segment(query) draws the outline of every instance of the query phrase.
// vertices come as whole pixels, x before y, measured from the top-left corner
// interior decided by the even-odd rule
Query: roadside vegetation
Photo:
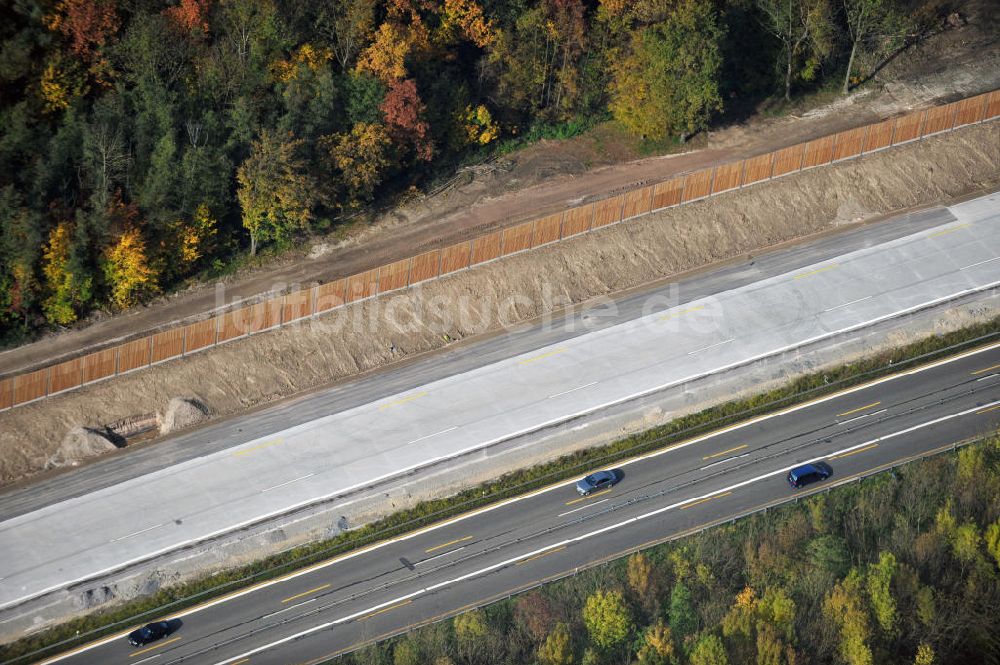
[[[629,665],[779,665],[836,663],[845,665],[979,663],[1000,663],[997,610],[1000,606],[1000,434],[979,443],[902,467],[632,555],[343,657],[335,662],[354,665]]]
[[[151,595],[91,614],[0,647],[0,661],[25,662],[158,617],[164,617],[190,606],[321,561],[562,480],[568,479],[718,428],[814,398],[1000,339],[1000,317],[988,322],[943,335],[937,335],[827,371],[804,376],[783,387],[750,398],[734,401],[674,420],[665,425],[615,441],[609,445],[581,451],[535,467],[523,469],[449,497],[424,502],[367,525],[341,533],[334,538],[299,547],[246,566],[160,590]]]
[[[569,136],[611,117],[629,132],[653,142],[681,141],[723,119],[746,117],[767,97],[790,99],[820,88],[861,83],[885,60],[940,22],[946,5],[928,0],[639,0],[358,0],[293,2],[282,0],[16,0],[0,30],[0,345],[17,344],[48,328],[69,325],[97,309],[114,313],[200,277],[223,274],[260,248],[281,249],[306,234],[333,230],[373,201],[403,194],[464,163],[509,150],[524,140]]]

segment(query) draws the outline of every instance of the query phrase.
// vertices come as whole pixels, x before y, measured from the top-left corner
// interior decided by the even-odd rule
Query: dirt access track
[[[205,407],[211,417],[230,415],[443,347],[453,341],[516,325],[562,307],[678,275],[682,272],[756,252],[906,208],[931,204],[976,191],[1000,188],[1000,122],[993,121],[775,180],[604,228],[535,251],[515,255],[402,292],[356,303],[299,324],[235,341],[216,348],[0,413],[0,483],[8,484],[54,467],[79,463],[97,451],[76,429],[158,413],[162,422],[173,398],[188,398]]]
[[[971,0],[960,7],[969,24],[932,37],[898,57],[861,90],[799,115],[754,119],[695,137],[684,153],[637,160],[636,146],[608,125],[566,142],[542,141],[490,166],[464,173],[467,180],[433,196],[422,196],[356,230],[340,241],[319,238],[270,265],[210,284],[200,285],[112,318],[97,315],[77,328],[49,336],[34,343],[0,353],[0,375],[76,356],[85,349],[128,339],[203,317],[221,305],[264,297],[291,286],[327,282],[427,250],[448,246],[496,229],[683,173],[762,153],[919,108],[1000,88],[1000,47],[997,29],[998,17],[990,2]]]

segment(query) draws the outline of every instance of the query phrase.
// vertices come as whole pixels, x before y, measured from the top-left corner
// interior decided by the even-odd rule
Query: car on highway
[[[135,647],[143,646],[150,643],[158,640],[169,634],[171,631],[170,623],[166,621],[148,623],[148,624],[132,632],[128,636],[128,640],[131,645]]]
[[[803,487],[808,484],[828,479],[832,474],[832,468],[826,463],[819,462],[801,465],[790,470],[787,477],[789,484],[796,489]]]
[[[576,487],[577,492],[582,496],[587,496],[596,491],[608,489],[613,486],[617,480],[616,474],[612,471],[602,470],[589,475],[577,482]]]

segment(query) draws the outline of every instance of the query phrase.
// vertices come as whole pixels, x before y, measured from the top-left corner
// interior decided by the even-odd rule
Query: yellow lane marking
[[[567,348],[562,347],[552,351],[530,358],[524,359],[520,361],[519,360],[520,364],[528,364],[551,357],[568,351]]]
[[[941,236],[955,232],[964,229],[968,228],[971,224],[966,223],[947,229],[934,233],[929,235],[928,238],[932,238]]]
[[[689,313],[705,309],[706,305],[700,305],[692,307],[686,309],[664,315],[659,317],[658,320],[663,321],[672,319],[683,315]]]
[[[977,415],[984,414],[1000,408],[1000,405],[996,405],[991,407],[990,407],[977,412]]]
[[[430,548],[425,550],[425,553],[430,553],[443,548],[462,542],[472,539],[471,535],[453,540]]]
[[[282,443],[284,439],[279,437],[279,438],[264,442],[255,446],[237,451],[231,454],[236,457],[249,455],[260,450],[268,448]]]
[[[794,279],[800,279],[808,277],[837,268],[839,264],[832,264],[827,266],[801,274],[795,276]]]
[[[852,451],[828,458],[832,460],[835,459],[844,458],[853,455],[870,450],[880,445],[876,443]]]
[[[403,535],[374,543],[340,554],[271,580],[266,580],[203,602],[189,608],[177,616],[186,616],[281,582],[288,580],[363,554],[387,545],[416,537],[422,534],[516,502],[536,497],[568,484],[566,480],[560,480],[522,495],[477,508],[415,530]],[[912,369],[882,377],[808,400],[775,412],[759,416],[681,441],[652,452],[641,454],[618,462],[618,466],[625,466],[660,456],[682,446],[711,439],[725,432],[798,411],[822,402],[831,401],[849,394],[862,391],[887,382],[949,364],[968,357],[1000,348],[1000,341],[971,349],[956,355],[918,365]],[[39,665],[47,665],[126,636],[130,631],[126,630],[79,646],[40,662]],[[931,454],[953,447],[949,444],[931,452]],[[822,484],[817,491],[823,491],[827,486]],[[917,459],[919,455],[904,459]]]
[[[703,461],[715,458],[724,455],[728,453],[734,452],[748,447],[747,443],[742,445],[726,450],[703,457]]]
[[[522,560],[516,563],[515,566],[519,566],[521,565],[535,560],[561,551],[566,549],[566,546],[564,545],[533,556]]]
[[[601,495],[606,494],[613,490],[610,488],[592,494],[568,501],[564,505],[571,505],[594,498]]]
[[[159,643],[151,647],[130,653],[129,657],[132,658],[162,647],[180,640],[182,637],[176,637]]]
[[[720,494],[698,500],[681,507],[680,509],[684,510],[709,501],[721,498],[728,496],[732,494],[732,492],[726,492],[721,494]]]
[[[379,406],[380,411],[413,401],[427,395],[428,391],[423,391]]]
[[[282,600],[281,603],[286,603],[312,594],[330,587],[332,585],[328,583],[309,590],[289,597]]]
[[[882,401],[877,401],[870,404],[863,406],[841,413],[837,414],[838,417],[846,416],[880,405]]]
[[[233,663],[230,665],[244,665],[244,664],[249,662],[250,661],[249,657],[244,659],[240,660]]]
[[[363,621],[373,617],[390,611],[409,604],[413,601],[408,599],[404,601],[388,607],[384,608],[363,616],[358,619],[358,621]]]
[[[993,371],[994,370],[1000,369],[1000,363],[980,370],[975,371],[970,374],[973,376]]]

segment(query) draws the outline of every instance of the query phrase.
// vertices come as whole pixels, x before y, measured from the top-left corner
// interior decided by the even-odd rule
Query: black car
[[[132,632],[128,636],[128,640],[131,645],[136,647],[145,645],[158,640],[170,633],[170,624],[165,621],[148,623],[144,626]]]
[[[819,462],[814,464],[807,464],[796,467],[790,470],[787,477],[789,484],[794,488],[800,488],[810,483],[828,479],[832,474],[832,468],[827,464]]]
[[[616,474],[611,471],[598,471],[580,480],[576,485],[577,492],[582,496],[586,496],[594,492],[612,487],[616,481]]]

